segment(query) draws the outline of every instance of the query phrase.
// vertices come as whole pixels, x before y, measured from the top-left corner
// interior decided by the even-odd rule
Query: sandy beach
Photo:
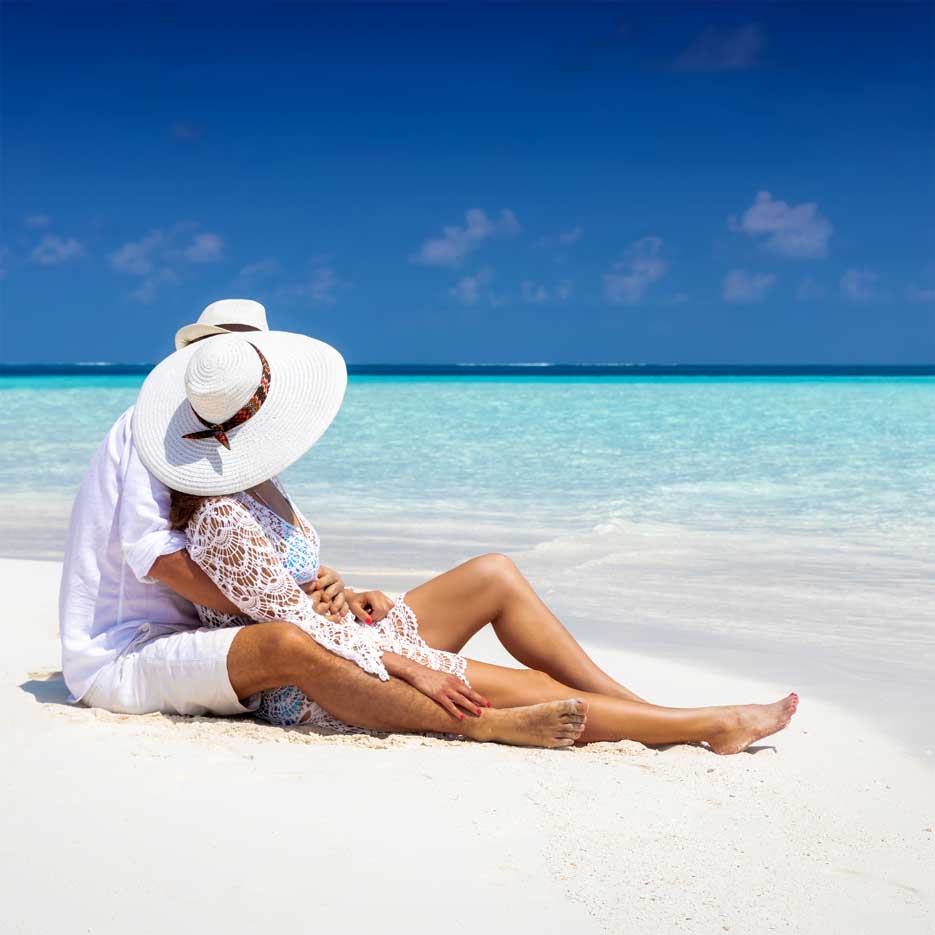
[[[59,563],[2,560],[0,578],[11,598],[1,676],[4,809],[0,818],[1,894],[5,932],[163,933],[171,930],[243,932],[286,930],[437,932],[441,927],[493,932],[536,932],[929,933],[935,930],[935,773],[866,723],[805,695],[792,727],[742,756],[722,758],[694,745],[655,750],[630,741],[554,753],[405,736],[332,737],[235,720],[116,716],[70,705],[59,673],[56,608]],[[795,686],[707,674],[669,661],[594,648],[598,661],[624,680],[633,671],[654,700],[671,704],[771,700]],[[469,655],[503,662],[502,652],[486,638],[471,645]]]

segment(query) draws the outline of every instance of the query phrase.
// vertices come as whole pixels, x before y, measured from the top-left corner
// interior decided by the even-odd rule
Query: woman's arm
[[[297,624],[325,648],[353,662],[366,671],[385,680],[389,678],[375,634],[364,627],[329,620],[315,612],[312,602],[297,584],[280,560],[255,517],[239,501],[228,498],[206,500],[192,517],[188,527],[190,556],[239,612],[259,622],[281,620]]]
[[[229,600],[225,596],[201,568],[192,560],[187,550],[182,550],[159,556],[149,571],[148,576],[158,581],[191,603],[203,606],[218,612],[233,615],[240,614],[239,608]]]

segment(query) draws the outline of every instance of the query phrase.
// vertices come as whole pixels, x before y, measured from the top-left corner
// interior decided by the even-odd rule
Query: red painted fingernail
[[[480,716],[482,712],[480,708],[476,709],[476,713],[479,717]]]
[[[372,624],[372,618],[368,616],[365,619],[368,624]]]
[[[459,718],[460,720],[464,720],[465,719],[465,715],[461,714],[460,713]]]

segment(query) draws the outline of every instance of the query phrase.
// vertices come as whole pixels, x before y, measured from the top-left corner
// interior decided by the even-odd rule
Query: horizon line
[[[604,375],[696,375],[700,376],[759,375],[793,376],[798,375],[930,375],[935,376],[935,363],[894,364],[890,363],[829,364],[825,363],[674,363],[614,362],[595,363],[577,362],[447,362],[443,363],[348,363],[347,367],[349,375],[433,375],[438,376],[474,373],[478,375]],[[133,363],[98,361],[94,362],[0,363],[0,375],[12,376],[81,375],[146,375],[157,363]]]

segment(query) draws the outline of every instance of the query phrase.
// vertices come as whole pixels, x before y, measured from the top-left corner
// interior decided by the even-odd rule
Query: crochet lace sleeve
[[[189,553],[227,598],[246,616],[257,622],[284,620],[298,625],[326,649],[357,664],[361,669],[384,680],[390,678],[382,661],[382,652],[374,634],[365,630],[358,623],[335,623],[314,612],[311,601],[296,583],[273,548],[256,518],[239,502],[229,497],[206,500],[191,518],[187,531]]]

